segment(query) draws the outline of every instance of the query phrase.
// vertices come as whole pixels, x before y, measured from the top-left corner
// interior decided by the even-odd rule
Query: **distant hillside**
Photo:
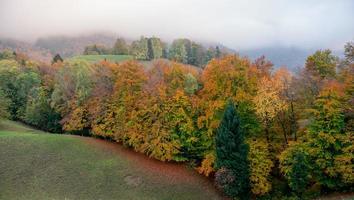
[[[38,47],[33,46],[33,44],[26,42],[10,39],[3,38],[1,39],[0,40],[0,51],[7,50],[16,51],[14,52],[22,53],[26,54],[26,55],[35,60],[46,62],[50,61],[52,58],[52,54],[46,49],[45,49]]]
[[[53,36],[44,38],[40,38],[35,42],[34,46],[41,48],[48,49],[53,55],[59,53],[63,57],[70,57],[76,55],[82,54],[85,47],[92,44],[99,44],[107,46],[113,46],[114,43],[117,37],[113,35],[105,34],[91,34],[93,35],[79,36],[72,37],[64,36]]]
[[[241,51],[240,50],[240,55],[247,56],[251,59],[253,60],[263,55],[274,64],[275,68],[282,67],[280,66],[285,66],[292,70],[295,70],[300,67],[304,66],[307,57],[313,53],[314,51],[296,48],[290,47],[291,48],[281,47],[270,47],[268,48],[264,48]]]

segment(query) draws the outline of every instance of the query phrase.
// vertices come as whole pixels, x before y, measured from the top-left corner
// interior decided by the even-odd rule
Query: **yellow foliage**
[[[214,172],[215,155],[214,153],[210,153],[206,155],[202,162],[200,167],[197,168],[197,171],[201,174],[206,175],[204,176],[208,176],[213,172]]]
[[[270,173],[274,165],[270,157],[269,151],[268,148],[268,144],[266,141],[262,140],[258,139],[260,140],[249,140],[248,143],[250,148],[249,151],[248,158],[250,165],[250,178],[251,190],[253,194],[258,195],[263,195],[267,193],[271,190]]]

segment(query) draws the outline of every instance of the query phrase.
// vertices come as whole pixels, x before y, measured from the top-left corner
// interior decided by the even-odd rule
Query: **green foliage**
[[[311,179],[312,165],[309,155],[309,153],[305,146],[296,144],[292,144],[289,148],[284,151],[280,156],[280,168],[285,177],[288,181],[289,187],[297,194],[301,197],[301,196],[305,191],[308,187]]]
[[[185,43],[186,43],[186,40],[184,39],[177,39],[179,40],[174,40],[169,50],[169,59],[174,60],[174,61],[184,63],[188,63],[188,54]]]
[[[234,197],[240,196],[241,197],[247,197],[249,192],[249,175],[250,177],[249,163],[247,159],[249,148],[247,144],[245,143],[244,134],[240,127],[240,123],[235,107],[233,103],[229,102],[226,107],[224,115],[220,124],[217,130],[215,141],[216,147],[216,168],[220,169],[224,168],[230,171],[229,174],[233,177],[235,177],[226,184],[221,184],[224,192],[229,196]]]
[[[41,82],[40,76],[36,70],[30,67],[22,66],[20,67],[16,61],[12,60],[0,60],[0,89],[4,92],[4,96],[10,100],[9,110],[12,119],[21,119],[23,116],[28,95],[34,88],[39,86]]]
[[[102,45],[93,44],[93,45],[86,46],[83,53],[85,55],[100,55],[111,54],[111,50]]]
[[[142,36],[140,39],[141,40],[133,41],[133,42],[131,46],[132,55],[133,55],[135,59],[140,60],[149,60],[148,53],[148,38],[146,38]]]
[[[195,94],[195,92],[199,89],[199,85],[197,79],[190,73],[189,73],[185,75],[184,86],[184,90],[186,94],[190,95]]]
[[[315,52],[316,53],[312,55],[307,58],[305,66],[307,70],[322,78],[330,78],[335,76],[336,72],[336,63],[337,59],[334,55],[333,57],[331,50],[326,50],[322,51],[320,50]]]
[[[150,43],[151,41],[151,52],[150,59],[157,59],[162,58],[163,50],[164,46],[161,40],[160,39],[160,38],[155,37],[150,37],[152,38],[149,38]]]
[[[354,42],[350,42],[346,43],[346,44],[344,48],[344,53],[346,60],[346,61],[349,65],[350,63],[354,63]]]
[[[89,125],[87,117],[87,113],[85,109],[87,109],[86,101],[91,94],[93,87],[94,80],[93,77],[94,72],[91,66],[87,62],[83,61],[78,61],[74,62],[64,62],[63,66],[59,70],[55,77],[55,83],[53,87],[53,92],[51,96],[51,105],[55,110],[55,111],[60,113],[64,120],[62,121],[64,129],[71,131],[76,131],[76,130],[85,132]]]
[[[118,38],[115,43],[112,50],[112,53],[116,55],[125,55],[129,54],[129,47],[126,43],[124,39],[125,38]]]
[[[77,61],[75,62],[66,62],[63,67],[59,69],[58,73],[56,74],[55,81],[54,90],[52,96],[54,106],[59,108],[70,103],[71,100],[75,100],[79,106],[89,96],[92,89],[93,80],[92,77],[93,71],[91,67],[87,62],[83,61]]]
[[[97,63],[102,61],[115,62],[120,62],[129,60],[133,59],[133,57],[129,55],[78,55],[80,56],[75,56],[67,60],[75,62],[80,61],[84,61],[92,63]]]
[[[5,50],[1,52],[0,53],[0,60],[4,59],[8,59],[10,60],[15,58],[15,52],[9,50]]]
[[[9,109],[10,101],[5,95],[1,89],[0,90],[0,120],[3,119],[9,118],[10,116],[8,109]]]
[[[40,128],[46,131],[58,133],[61,132],[61,126],[59,122],[60,122],[61,118],[60,114],[55,111],[50,105],[50,96],[44,87],[37,87],[29,96],[29,100],[27,101],[26,110],[24,116],[24,121],[27,123]]]

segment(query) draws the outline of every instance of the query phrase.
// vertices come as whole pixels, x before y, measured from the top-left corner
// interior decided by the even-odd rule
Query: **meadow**
[[[84,60],[91,63],[95,63],[101,61],[106,60],[110,62],[120,62],[133,59],[133,56],[129,55],[79,55],[77,56],[72,57],[68,60],[78,61],[76,60]]]
[[[163,163],[112,143],[97,139],[70,135],[52,134],[36,130],[17,122],[3,121],[0,125],[0,199],[120,199],[130,200],[139,199],[149,200],[160,199],[222,199],[213,186],[205,177],[200,176],[193,170],[183,165],[172,163]]]

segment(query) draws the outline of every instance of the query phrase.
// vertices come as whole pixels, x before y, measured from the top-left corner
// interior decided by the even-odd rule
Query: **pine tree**
[[[153,49],[152,40],[150,37],[147,41],[147,48],[148,46],[147,50],[148,58],[149,60],[153,60],[154,58],[154,53]]]
[[[249,191],[249,164],[247,158],[248,153],[249,149],[244,139],[244,134],[240,127],[240,121],[233,103],[230,101],[226,107],[224,115],[220,124],[216,132],[216,167],[218,171],[216,175],[216,182],[219,187],[224,191],[227,196],[234,197],[247,198]],[[226,177],[226,183],[224,178],[219,179],[220,176]]]
[[[63,61],[62,57],[58,54],[57,54],[53,57],[52,64],[59,62],[57,61],[63,62]]]
[[[216,53],[215,57],[218,58],[222,57],[221,56],[221,52],[219,46],[216,46]]]

